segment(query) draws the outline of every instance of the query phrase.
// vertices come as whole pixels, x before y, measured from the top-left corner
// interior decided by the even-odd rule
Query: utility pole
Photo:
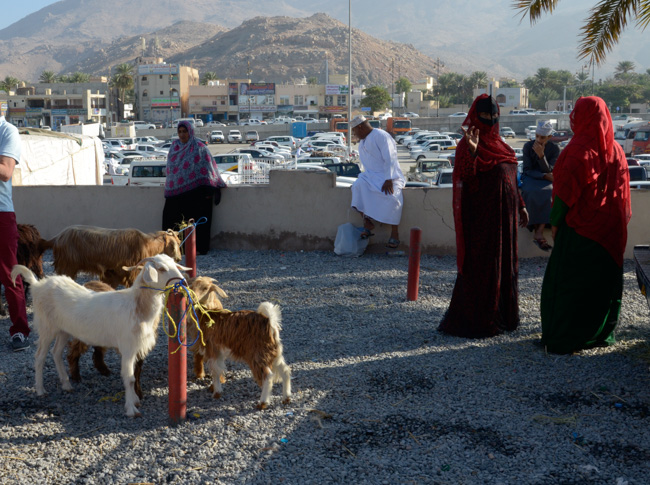
[[[440,58],[437,58],[436,63],[437,70],[436,87],[436,103],[437,107],[436,112],[436,117],[439,117],[439,102],[440,90],[439,83],[440,71],[440,67],[444,67],[444,64],[440,62]]]
[[[248,61],[247,64],[247,68],[248,88],[248,92],[247,90],[248,98],[248,117],[249,121],[252,117],[251,108],[251,104],[250,83],[250,77],[252,73],[250,66],[250,61]]]
[[[394,115],[394,91],[395,87],[394,76],[394,58],[391,58],[391,84],[392,88],[391,93],[391,115]]]

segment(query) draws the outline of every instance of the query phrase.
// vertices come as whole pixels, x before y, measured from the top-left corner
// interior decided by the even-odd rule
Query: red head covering
[[[631,217],[629,174],[625,155],[620,145],[615,141],[611,117],[604,101],[598,97],[583,97],[578,99],[570,116],[571,124],[574,136],[561,154],[554,168],[553,197],[557,196],[570,207],[565,222],[579,234],[595,241],[606,249],[620,267],[623,263],[623,256],[627,240],[627,225]]]
[[[479,121],[479,112],[492,112],[493,116],[500,113],[499,106],[489,94],[482,94],[475,99],[463,124],[464,129],[479,128],[479,140],[475,158],[471,154],[466,138],[461,139],[456,150],[453,175],[453,203],[457,249],[457,264],[458,272],[461,273],[464,260],[465,248],[462,223],[462,208],[461,199],[463,183],[476,176],[478,172],[484,172],[490,170],[500,163],[517,163],[515,154],[511,147],[504,142],[500,135],[498,122],[491,126]]]

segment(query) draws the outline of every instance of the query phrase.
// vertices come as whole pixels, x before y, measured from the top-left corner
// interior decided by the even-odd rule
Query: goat
[[[289,403],[291,394],[291,372],[283,357],[283,349],[279,333],[281,329],[281,312],[279,307],[268,302],[262,302],[256,311],[247,310],[232,312],[224,310],[209,310],[199,316],[199,324],[205,343],[203,350],[212,379],[211,389],[214,398],[221,398],[223,376],[226,370],[225,363],[226,358],[246,362],[252,372],[253,378],[262,389],[257,409],[264,409],[268,406],[273,384],[282,380],[283,386],[283,403]],[[196,331],[191,332],[192,325],[188,325],[188,341]],[[200,339],[195,345],[201,345]],[[214,323],[209,322],[211,317]]]
[[[70,373],[70,379],[75,382],[80,382],[81,378],[79,364],[80,357],[87,352],[89,346],[85,343],[75,338],[68,345],[67,359]],[[95,367],[101,375],[108,376],[111,372],[106,365],[104,359],[106,348],[95,346],[93,349],[93,362]],[[141,389],[140,377],[143,364],[143,359],[138,357],[135,363],[134,370],[134,388],[138,398],[142,399],[143,395]],[[113,291],[113,288],[109,285],[100,281],[95,280],[84,283],[83,286],[95,292],[100,292]]]
[[[217,286],[215,280],[209,277],[199,276],[187,280],[190,288],[204,307],[208,309],[219,309],[223,308],[217,295],[227,298],[227,293]],[[67,357],[71,380],[77,382],[81,381],[79,362],[80,358],[90,348],[87,344],[77,339],[74,339],[69,343]],[[102,347],[94,347],[93,358],[94,365],[101,375],[108,376],[111,372],[103,361],[106,349]],[[135,380],[134,385],[135,391],[139,398],[143,398],[140,381],[143,360],[139,358],[135,364],[134,374]],[[100,281],[94,280],[86,283],[82,286],[94,291],[113,291],[112,287]],[[194,369],[200,368],[201,373],[200,377],[204,377],[202,352],[194,351]]]
[[[45,249],[42,244],[43,240],[38,230],[33,225],[21,224],[17,224],[18,236],[18,243],[16,256],[17,258],[17,263],[27,267],[39,278],[43,277],[42,255]],[[0,300],[0,316],[5,316],[6,312],[1,299]],[[28,293],[28,285],[24,283],[25,297]]]
[[[66,228],[53,238],[44,242],[44,248],[53,248],[54,266],[56,273],[75,279],[79,272],[86,272],[98,276],[100,280],[116,289],[120,284],[127,287],[131,286],[135,278],[135,273],[124,271],[123,266],[132,266],[146,258],[163,253],[171,257],[177,262],[181,260],[180,241],[177,233],[171,230],[154,232],[146,234],[136,229],[111,229],[88,226],[77,225]]]
[[[141,416],[138,408],[140,401],[134,390],[134,365],[137,358],[146,356],[156,344],[156,332],[163,306],[163,290],[171,282],[177,280],[183,281],[183,276],[179,270],[189,271],[191,269],[177,265],[168,255],[157,255],[140,261],[136,266],[124,269],[129,272],[143,265],[130,288],[107,292],[94,292],[78,284],[66,276],[50,276],[39,281],[27,267],[19,265],[13,267],[11,277],[14,282],[19,274],[32,285],[32,294],[34,313],[34,325],[39,335],[38,344],[35,356],[35,386],[37,395],[42,396],[45,392],[43,384],[43,368],[50,343],[54,340],[53,357],[63,390],[73,390],[62,359],[63,350],[69,337],[74,337],[90,345],[117,348],[121,355],[121,374],[125,389],[125,408],[127,416]]]

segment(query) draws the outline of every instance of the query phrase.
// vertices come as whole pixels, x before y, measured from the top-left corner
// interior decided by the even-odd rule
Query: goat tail
[[[268,318],[275,338],[278,343],[280,342],[280,337],[279,333],[281,329],[281,320],[282,320],[280,307],[269,302],[262,302],[259,306],[256,312]]]
[[[38,280],[33,272],[28,268],[22,265],[15,265],[12,269],[11,274],[11,278],[14,286],[18,275],[22,275],[23,281],[31,285],[32,285],[38,282]]]

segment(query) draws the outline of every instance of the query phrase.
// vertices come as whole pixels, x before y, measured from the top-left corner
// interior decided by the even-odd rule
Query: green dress
[[[554,248],[549,259],[543,282],[541,298],[542,342],[550,353],[565,354],[597,346],[607,346],[615,343],[614,331],[619,319],[623,286],[623,268],[618,266],[606,249],[594,241],[580,235],[564,221],[569,207],[556,195],[551,213],[551,224],[558,227]]]

